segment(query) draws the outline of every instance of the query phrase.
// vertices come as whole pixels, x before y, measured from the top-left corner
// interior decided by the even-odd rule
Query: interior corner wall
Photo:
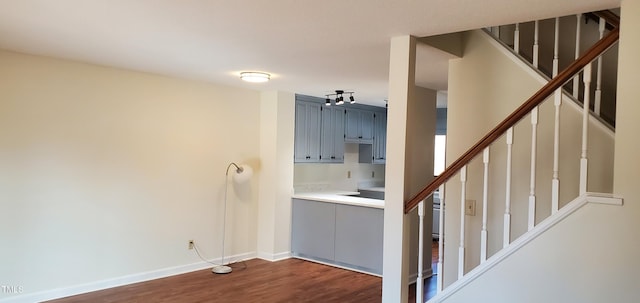
[[[250,183],[238,186],[229,182],[225,251],[226,256],[253,257],[256,251],[257,209],[260,169],[259,150],[260,93],[255,91],[74,62],[0,51],[0,197],[1,285],[21,287],[21,294],[1,292],[0,299],[56,290],[58,294],[81,284],[86,288],[103,280],[115,283],[122,277],[153,277],[158,273],[175,273],[186,268],[207,267],[192,250],[188,250],[188,241],[192,239],[205,257],[219,260],[221,253],[225,171],[229,162],[244,163],[253,166],[255,174]]]
[[[446,161],[449,165],[512,112],[544,84],[544,80],[482,31],[478,30],[464,33],[464,57],[450,61],[447,124]],[[528,202],[530,177],[531,133],[530,116],[526,116],[514,129],[511,199],[511,242],[527,231]],[[560,186],[560,207],[577,197],[581,140],[581,114],[579,108],[565,97],[561,110]],[[553,97],[539,107],[536,178],[536,224],[551,214],[551,187],[554,115]],[[489,170],[488,253],[489,258],[502,248],[506,185],[506,142],[504,136],[491,146]],[[589,142],[589,191],[612,192],[613,136],[605,128],[592,121],[590,125]],[[468,166],[466,192],[466,200],[476,200],[476,216],[465,216],[465,273],[480,263],[480,231],[482,223],[482,182],[483,168],[482,157],[477,157]],[[460,237],[461,187],[458,173],[446,183],[445,250],[444,285],[449,285],[457,279],[457,262]]]
[[[433,174],[436,126],[436,91],[416,86],[413,95],[414,101],[407,103],[407,130],[405,172],[405,192],[411,195],[417,194],[423,188],[434,179]],[[431,248],[433,213],[433,200],[430,196],[424,201],[423,254],[423,274],[428,275],[431,269],[432,252]],[[409,250],[409,271],[412,275],[417,273],[419,241],[419,219],[416,208],[408,214],[410,223],[411,236]]]
[[[271,261],[287,257],[290,251],[291,207],[291,196],[293,189],[294,124],[295,112],[295,94],[283,92],[262,92],[261,97],[260,124],[260,153],[262,161],[262,168],[260,179],[258,222],[258,257]]]

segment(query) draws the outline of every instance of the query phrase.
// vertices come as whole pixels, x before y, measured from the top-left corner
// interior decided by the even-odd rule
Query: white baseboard
[[[314,259],[303,256],[295,255],[294,258],[303,260],[316,263],[347,270],[361,273],[379,277],[382,277],[382,275],[369,271],[362,269],[354,268],[338,264]]]
[[[274,262],[283,260],[288,259],[292,257],[291,252],[282,252],[274,254],[263,252],[259,252],[257,256],[257,258],[268,261]]]
[[[213,264],[202,261],[195,263],[171,267],[150,271],[123,276],[114,278],[61,288],[32,293],[22,294],[6,298],[0,299],[0,303],[28,303],[45,301],[111,288],[136,283],[177,275],[209,268],[213,267]],[[257,253],[251,252],[224,257],[228,263],[232,263],[255,258]],[[220,263],[220,258],[208,260],[213,263]]]

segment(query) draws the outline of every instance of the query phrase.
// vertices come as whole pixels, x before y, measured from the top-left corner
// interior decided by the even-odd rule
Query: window
[[[445,153],[446,139],[446,135],[435,135],[435,141],[434,148],[435,146],[434,159],[434,176],[436,176],[443,172],[445,168]]]

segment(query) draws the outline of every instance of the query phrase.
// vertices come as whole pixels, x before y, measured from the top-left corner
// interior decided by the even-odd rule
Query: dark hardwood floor
[[[50,301],[52,303],[103,302],[178,302],[182,303],[199,302],[263,302],[365,302],[370,303],[381,302],[382,283],[381,278],[297,259],[289,259],[277,262],[271,262],[258,259],[245,261],[246,269],[240,264],[234,264],[234,272],[226,275],[217,275],[205,270],[139,283],[94,292]],[[435,295],[436,276],[425,280],[425,299]],[[410,302],[415,302],[415,283],[410,288]],[[437,243],[435,246],[434,259],[437,261]]]

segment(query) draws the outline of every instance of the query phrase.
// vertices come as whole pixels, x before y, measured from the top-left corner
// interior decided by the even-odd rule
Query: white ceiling
[[[582,0],[578,1],[534,0],[333,0],[315,1],[293,0],[1,0],[0,5],[0,48],[10,50],[198,80],[258,90],[281,90],[321,97],[336,89],[355,91],[357,100],[365,103],[382,106],[387,96],[389,42],[391,37],[403,35],[425,36],[597,10],[620,6],[620,0]],[[416,83],[436,90],[446,90],[447,55],[420,51],[418,61],[424,68],[417,74]],[[250,84],[239,81],[239,71],[255,71],[271,72],[272,80],[265,84]]]

